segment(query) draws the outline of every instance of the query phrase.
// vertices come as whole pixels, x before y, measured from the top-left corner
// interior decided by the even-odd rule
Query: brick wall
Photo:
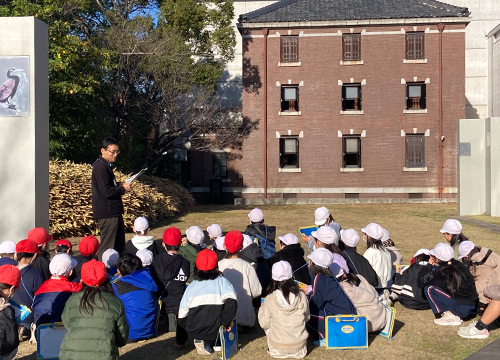
[[[361,53],[362,65],[339,65],[342,58],[342,38],[338,32],[349,33],[351,28],[281,29],[270,29],[268,40],[268,69],[267,96],[268,126],[268,197],[283,197],[282,193],[298,193],[296,197],[345,197],[344,193],[360,193],[359,197],[408,197],[407,192],[424,193],[422,197],[437,197],[438,186],[439,108],[439,59],[438,46],[439,36],[436,25],[419,26],[395,26],[354,28],[354,33],[361,33]],[[242,181],[245,197],[263,196],[264,178],[264,136],[263,123],[265,104],[263,93],[264,40],[261,29],[243,31],[243,115],[260,124],[245,140],[240,158],[231,161],[230,166]],[[443,157],[443,184],[445,197],[455,197],[457,184],[457,120],[465,117],[465,25],[445,24],[443,40],[443,133],[445,137]],[[279,172],[279,140],[276,136],[277,132],[283,135],[303,135],[299,140],[299,157],[301,173]],[[413,133],[415,128],[417,133],[425,133],[425,171],[413,172],[405,171],[405,137],[400,133]],[[338,133],[349,134],[352,130],[353,134],[367,133],[361,140],[361,172],[342,172],[342,139]],[[413,83],[415,76],[418,81],[427,81],[426,88],[427,114],[405,114],[406,102],[406,86],[401,79]],[[341,86],[338,82],[350,83],[352,78],[354,83],[362,83],[362,115],[341,115]],[[404,31],[425,31],[425,56],[427,63],[405,64],[405,37]],[[280,39],[279,35],[299,35],[299,67],[280,67]],[[281,91],[279,84],[299,84],[299,116],[279,116]]]

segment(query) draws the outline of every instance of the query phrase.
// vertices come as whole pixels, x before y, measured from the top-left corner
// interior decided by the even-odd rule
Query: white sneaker
[[[462,324],[462,320],[457,316],[453,314],[449,311],[445,311],[442,315],[442,317],[438,319],[434,319],[434,323],[438,325],[449,326],[455,326],[460,325]]]
[[[460,327],[458,331],[458,335],[464,338],[477,339],[485,339],[489,337],[489,333],[487,329],[482,330],[478,330],[475,326],[477,322],[473,322],[468,325],[468,326],[464,327]]]
[[[195,338],[194,343],[194,344],[198,354],[203,355],[209,355],[214,352],[210,345],[206,344],[203,340],[196,340]],[[213,351],[208,351],[211,350]]]

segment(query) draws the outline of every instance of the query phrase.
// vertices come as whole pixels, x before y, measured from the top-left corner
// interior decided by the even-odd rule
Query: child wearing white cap
[[[321,248],[325,248],[333,253],[342,254],[342,252],[338,246],[339,242],[339,236],[336,231],[328,226],[322,226],[316,231],[311,231],[311,236],[314,240],[313,249]]]
[[[158,255],[162,250],[161,245],[161,241],[155,241],[153,236],[148,235],[150,228],[148,220],[144,217],[137,217],[134,222],[133,229],[135,234],[132,239],[126,242],[123,254],[126,253],[136,255],[138,250],[146,249],[152,252],[154,256]]]
[[[249,224],[244,232],[252,238],[256,238],[261,249],[262,249],[263,255],[265,259],[269,259],[276,251],[275,237],[276,235],[276,227],[264,224],[264,215],[261,209],[257,208],[253,208],[248,215],[249,220]]]
[[[194,267],[197,255],[202,250],[207,247],[204,242],[205,235],[200,227],[196,226],[192,226],[186,230],[186,235],[187,241],[185,246],[181,246],[179,250],[179,254],[185,258],[190,264],[190,273],[188,278],[187,283],[189,283],[193,280],[194,272]]]
[[[306,322],[310,319],[309,308],[306,296],[298,287],[293,278],[293,273],[291,265],[285,261],[278,261],[272,267],[272,279],[268,290],[268,294],[265,298],[258,312],[258,320],[260,325],[267,335],[268,352],[271,357],[278,358],[293,358],[300,359],[305,357],[307,353],[307,342],[308,334],[306,330]]]
[[[338,238],[340,238],[341,227],[333,218],[329,211],[326,207],[320,207],[315,210],[314,216],[315,214],[315,224],[320,228],[324,226],[327,226],[333,229],[336,233]],[[314,249],[314,240],[313,236],[305,236],[303,233],[302,240],[307,243],[310,250],[313,251]]]
[[[13,243],[15,242],[8,240],[6,240],[1,243],[0,244],[0,266],[3,265],[10,265],[17,266],[17,261],[15,261],[14,257],[16,250],[16,243]]]
[[[371,223],[360,230],[363,232],[363,239],[367,245],[367,249],[363,255],[366,258],[377,274],[378,279],[378,283],[375,287],[380,294],[383,293],[385,301],[388,301],[389,294],[387,288],[390,287],[390,283],[392,275],[392,262],[390,253],[384,247],[381,240],[383,236],[383,229],[379,224]]]
[[[267,262],[272,266],[279,261],[287,261],[292,267],[294,279],[308,285],[311,283],[311,280],[306,261],[304,259],[304,251],[299,242],[298,237],[291,233],[288,233],[283,236],[278,236],[280,243],[280,250],[273,255]]]
[[[362,275],[351,274],[344,258],[338,254],[333,254],[333,261],[329,268],[333,275],[337,280],[341,287],[352,302],[357,310],[357,314],[366,316],[368,325],[368,332],[374,332],[382,330],[386,326],[385,307],[378,299],[378,293],[373,286],[370,285]]]
[[[344,257],[346,260],[350,272],[354,274],[360,274],[365,278],[370,285],[374,287],[378,285],[378,278],[376,273],[371,265],[365,257],[356,251],[356,247],[359,242],[359,235],[357,231],[353,229],[347,229],[340,232],[341,235],[339,243],[339,247],[343,250]]]
[[[222,230],[221,226],[218,224],[212,224],[206,228],[207,232],[207,233],[211,241],[213,242],[217,239],[215,238],[222,236],[223,231]]]
[[[418,286],[424,289],[424,293],[436,318],[433,322],[438,325],[461,325],[462,321],[461,318],[472,316],[475,312],[475,308],[478,297],[475,287],[474,280],[468,269],[461,263],[453,258],[453,249],[448,243],[438,243],[430,252],[429,264],[424,267],[420,272],[418,276]]]
[[[488,304],[486,298],[483,293],[483,290],[490,285],[500,284],[500,255],[485,247],[478,247],[471,241],[465,241],[459,244],[459,255],[458,259],[468,268],[475,281],[476,290],[478,294],[479,298],[478,310],[482,313]]]
[[[342,314],[356,314],[356,309],[350,300],[340,286],[338,281],[334,277],[329,268],[333,261],[333,254],[328,250],[324,248],[318,248],[308,255],[309,263],[309,269],[312,279],[313,285],[302,289],[306,294],[310,296],[309,302],[310,310],[310,319],[307,326],[316,346],[324,346],[325,342],[325,320],[326,316]]]
[[[428,263],[430,256],[429,249],[419,249],[415,254],[411,261],[411,265],[401,273],[401,268],[396,268],[396,272],[393,277],[393,283],[391,287],[392,292],[391,297],[392,300],[397,299],[406,308],[417,310],[427,310],[431,308],[425,296],[422,288],[418,286],[418,274]]]
[[[458,260],[459,252],[459,246],[463,241],[467,241],[468,239],[462,232],[462,226],[459,220],[453,219],[447,219],[444,223],[442,228],[440,231],[444,236],[446,240],[454,250],[454,258]]]
[[[37,325],[44,323],[60,322],[62,313],[66,302],[69,297],[82,289],[81,283],[70,282],[68,278],[77,264],[76,260],[72,258],[66,253],[62,253],[54,256],[50,262],[49,267],[52,277],[44,282],[35,294],[33,303],[34,317]]]

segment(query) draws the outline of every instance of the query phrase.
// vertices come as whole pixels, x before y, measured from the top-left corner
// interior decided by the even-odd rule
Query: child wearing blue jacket
[[[310,319],[307,324],[308,330],[312,337],[316,346],[324,346],[325,340],[325,318],[330,315],[347,314],[356,314],[356,309],[331,272],[329,268],[333,261],[333,256],[331,252],[324,248],[319,248],[308,255],[309,263],[309,269],[313,285],[309,286],[303,290],[309,297]]]
[[[126,318],[129,325],[129,342],[133,342],[150,338],[156,335],[156,330],[155,326],[157,311],[157,300],[154,294],[158,290],[155,282],[150,272],[149,268],[142,268],[142,261],[135,255],[126,253],[118,259],[117,268],[120,277],[116,282],[112,284],[115,294],[122,302],[125,308]]]

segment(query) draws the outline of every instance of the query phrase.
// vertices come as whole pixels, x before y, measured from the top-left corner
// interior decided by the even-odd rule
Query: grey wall
[[[500,135],[500,117],[495,118],[479,119],[463,119],[459,120],[459,140],[460,144],[459,159],[459,198],[458,205],[459,215],[473,215],[488,214],[494,216],[500,216],[500,141],[495,141]]]
[[[48,145],[49,139],[48,123],[49,119],[48,54],[48,28],[46,24],[33,17],[14,17],[10,18],[0,18],[0,27],[2,31],[2,40],[0,44],[0,58],[23,56],[29,56],[29,116],[0,116],[0,151],[1,157],[0,186],[0,242],[7,240],[18,241],[25,238],[29,230],[34,227],[43,227],[48,229],[49,223],[49,177],[48,173],[49,153]],[[6,73],[0,73],[0,84],[6,80]]]

